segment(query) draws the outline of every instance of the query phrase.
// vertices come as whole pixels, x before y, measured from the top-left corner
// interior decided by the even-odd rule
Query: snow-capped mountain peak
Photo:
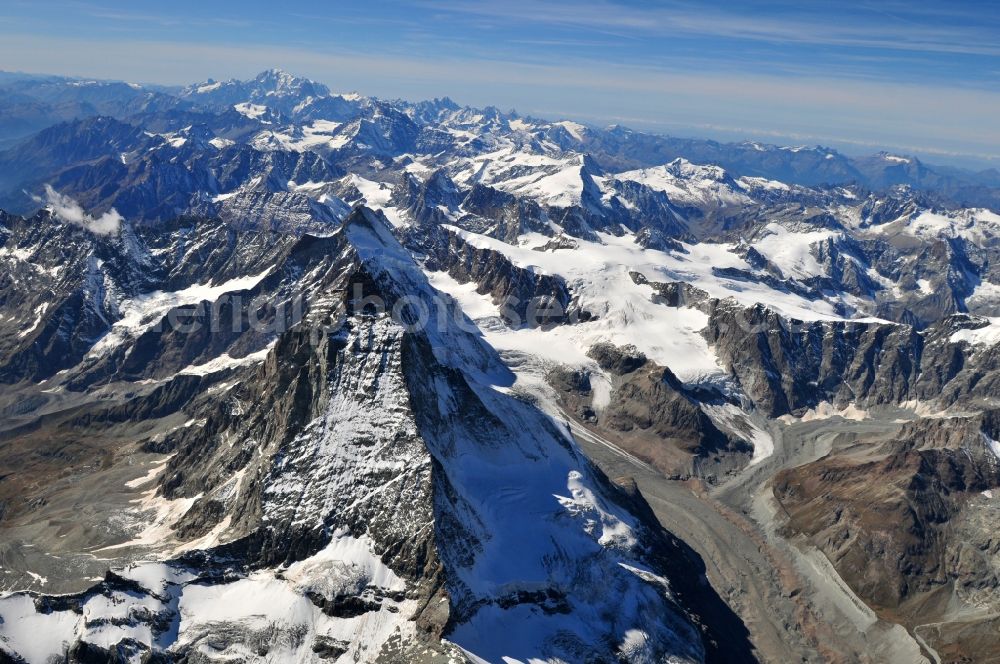
[[[1000,379],[1000,198],[988,180],[885,154],[853,159],[829,149],[683,139],[463,106],[446,98],[414,103],[341,93],[279,69],[246,80],[208,81],[171,94],[126,86],[44,82],[86,117],[61,118],[0,152],[1,202],[20,214],[0,212],[0,439],[0,588],[0,656],[29,662],[131,660],[400,662],[753,661],[755,646],[775,661],[811,661],[816,643],[847,662],[876,642],[879,661],[918,661],[928,639],[951,646],[967,633],[941,621],[997,614],[989,491],[1000,488],[992,409]],[[664,527],[692,536],[710,567]],[[800,540],[787,540],[779,516],[797,527]]]

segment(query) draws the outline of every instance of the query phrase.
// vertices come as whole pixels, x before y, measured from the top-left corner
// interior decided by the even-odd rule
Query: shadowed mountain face
[[[101,321],[65,334],[69,339],[97,339],[85,352],[39,344],[30,364],[7,363],[11,372],[23,371],[9,391],[34,391],[20,378],[59,386],[33,405],[8,404],[4,466],[20,466],[25,474],[5,479],[3,501],[8,556],[34,565],[31,541],[60,557],[96,548],[123,564],[97,585],[48,569],[44,585],[76,594],[51,598],[16,593],[0,601],[5,647],[25,659],[70,648],[71,658],[106,657],[108,644],[127,657],[162,651],[178,657],[208,647],[235,652],[252,643],[277,658],[360,655],[371,661],[464,659],[463,650],[492,662],[504,656],[575,659],[586,654],[696,661],[723,656],[751,657],[741,625],[708,589],[689,583],[701,563],[663,531],[641,500],[612,483],[581,454],[566,431],[537,408],[503,391],[514,377],[452,301],[436,291],[382,218],[361,207],[330,236],[231,235],[222,221],[177,222],[172,241],[151,248],[142,236],[92,239],[80,251],[106,253],[103,293],[136,294],[117,311],[80,282],[54,320]],[[115,513],[101,520],[106,533],[72,527],[65,510],[88,499],[85,488],[116,482],[123,491],[91,507]],[[184,238],[214,262],[215,283],[190,285],[182,265],[192,265]],[[33,621],[51,626],[44,648],[20,627]],[[423,307],[441,324],[418,330],[410,316]],[[514,643],[493,636],[503,629],[522,631]],[[153,553],[166,562],[126,564]],[[31,228],[56,222],[41,214]],[[128,281],[142,267],[146,281]],[[75,559],[79,570],[100,568]]]
[[[336,94],[319,84],[272,69],[249,81],[208,82],[173,92],[60,80],[6,83],[28,109],[73,100],[73,113],[41,112],[0,155],[0,267],[0,589],[0,652],[16,661],[520,661],[894,661],[962,657],[991,644],[991,617],[1000,608],[990,522],[1000,449],[993,411],[999,384],[1000,217],[989,181],[890,154],[855,160],[825,149],[687,141],[461,107],[447,100],[413,103]]]

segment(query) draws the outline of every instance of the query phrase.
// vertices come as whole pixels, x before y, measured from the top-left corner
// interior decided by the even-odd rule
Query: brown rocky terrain
[[[990,629],[997,606],[996,592],[1000,584],[1000,572],[995,524],[985,522],[981,515],[986,505],[992,505],[992,490],[1000,485],[1000,464],[987,442],[996,434],[997,411],[975,415],[919,419],[904,425],[889,441],[861,441],[815,461],[776,473],[772,488],[787,520],[786,527],[789,537],[803,536],[823,553],[853,590],[882,617],[901,623],[927,640],[948,661],[984,661],[978,655],[1000,649],[1000,635]]]
[[[619,347],[601,342],[590,349],[589,354],[611,380],[609,402],[595,410],[594,394],[590,376],[586,371],[557,368],[549,373],[549,382],[556,390],[565,409],[591,428],[611,438],[623,449],[655,467],[666,476],[689,476],[693,473],[716,475],[735,465],[744,465],[752,448],[746,441],[719,428],[700,406],[702,400],[718,399],[719,395],[689,389],[667,368],[657,366],[634,347]]]

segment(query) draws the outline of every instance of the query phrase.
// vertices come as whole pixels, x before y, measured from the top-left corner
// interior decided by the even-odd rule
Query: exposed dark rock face
[[[521,198],[485,185],[475,184],[461,202],[462,209],[477,217],[494,222],[495,225],[483,227],[468,227],[477,232],[510,242],[516,241],[521,234],[527,232],[547,232],[549,228],[545,221],[545,213],[538,204],[533,201]]]
[[[256,349],[266,333],[256,334],[256,345],[246,338],[268,327],[277,315],[292,317],[292,311],[250,311],[254,298],[272,300],[260,297],[268,286],[279,288],[275,277],[255,291],[237,284],[249,274],[264,274],[277,260],[280,264],[292,238],[282,238],[266,233],[238,233],[218,220],[180,219],[158,232],[124,226],[118,235],[99,236],[42,212],[29,220],[5,216],[7,250],[27,258],[17,260],[3,287],[5,304],[24,313],[22,318],[6,321],[6,355],[0,355],[0,376],[7,383],[50,378],[58,371],[81,364],[85,368],[75,380],[79,386],[116,375],[132,380],[165,375],[230,349],[241,356]],[[95,343],[108,335],[129,335],[130,326],[138,326],[138,335],[95,354]],[[157,304],[156,291],[192,293],[185,301],[163,299]],[[237,283],[222,299],[213,294],[213,284]],[[114,325],[121,324],[122,333],[111,332]],[[258,325],[247,324],[251,313]]]
[[[133,293],[150,288],[157,276],[144,272],[142,249],[136,250],[135,235],[130,230],[113,239],[96,236],[77,226],[60,221],[43,211],[29,220],[4,214],[0,220],[5,252],[18,257],[0,279],[0,301],[11,314],[5,322],[0,362],[0,381],[11,383],[21,380],[42,380],[78,362],[117,317],[116,294]]]
[[[862,407],[897,404],[912,400],[932,401],[946,405],[988,402],[997,382],[995,350],[951,339],[957,331],[984,327],[986,321],[963,315],[951,316],[921,331],[903,323],[803,322],[784,318],[761,306],[747,308],[724,301],[710,304],[710,322],[704,333],[745,393],[760,408],[772,416],[804,411],[826,401],[841,408],[854,404]]]
[[[600,368],[618,375],[629,374],[643,367],[647,362],[647,357],[634,346],[617,347],[609,343],[601,343],[593,345],[588,352],[589,356],[595,360]]]
[[[359,209],[339,232],[324,238],[305,236],[286,245],[270,273],[253,288],[280,291],[291,274],[311,295],[300,321],[276,335],[263,360],[197,376],[174,378],[143,397],[112,409],[77,416],[70,426],[102,431],[117,420],[188,417],[190,422],[158,440],[170,454],[153,494],[165,501],[190,503],[169,536],[190,542],[212,537],[225,543],[188,552],[160,567],[128,569],[83,593],[59,599],[47,609],[65,620],[105,602],[140,602],[114,625],[150,628],[156,642],[123,639],[112,649],[96,649],[83,639],[70,645],[70,660],[196,655],[204,644],[223,652],[248,647],[259,656],[305,649],[319,657],[373,648],[365,657],[427,661],[451,651],[441,637],[493,657],[480,625],[526,611],[557,623],[611,610],[610,599],[627,623],[642,625],[656,659],[703,660],[706,648],[748,654],[746,643],[719,644],[736,623],[712,625],[708,600],[680,607],[665,580],[672,555],[656,522],[648,519],[637,496],[627,497],[582,458],[553,421],[528,404],[494,390],[481,376],[503,377],[505,370],[491,349],[457,326],[408,330],[405,313],[391,316],[401,298],[416,296],[433,308],[455,306],[435,300],[426,279],[376,215]],[[193,624],[176,607],[263,580],[295,588],[326,620],[346,621],[376,613],[401,625],[394,639],[357,633],[349,644],[330,640],[305,627],[276,620],[264,628],[236,619]],[[625,632],[601,619],[572,640],[547,636],[538,647],[565,658],[602,649],[612,658]],[[360,541],[373,558],[349,574],[323,557],[330,546],[356,546]],[[577,526],[577,514],[590,514],[592,495],[607,512],[604,538]],[[539,535],[524,543],[506,531],[527,526],[522,516],[529,505],[553,514],[531,526]],[[579,591],[581,577],[616,589],[606,600]],[[497,568],[495,581],[484,582],[481,564],[525,558],[512,569]],[[507,516],[497,516],[490,505],[497,499],[512,503]],[[169,333],[150,357],[168,357]],[[229,339],[225,331],[207,335],[206,346]],[[624,566],[628,559],[650,571],[637,575]],[[682,554],[675,562],[682,569],[698,563]],[[513,473],[526,483],[510,495]],[[501,484],[483,483],[483,472]],[[537,570],[524,579],[523,566]],[[572,496],[552,501],[553,492]]]
[[[803,322],[785,319],[763,307],[746,308],[723,302],[714,306],[706,335],[716,349],[723,363],[732,371],[745,393],[771,417],[813,407],[823,400],[844,405],[848,403],[897,403],[913,397],[923,342],[922,338],[911,326],[888,324],[862,324],[847,322]]]
[[[633,373],[613,391],[611,404],[605,409],[600,420],[603,425],[617,431],[641,433],[660,441],[665,445],[674,445],[697,458],[709,457],[714,454],[750,452],[750,447],[742,441],[735,441],[718,429],[712,421],[701,409],[697,400],[686,391],[669,369]]]
[[[647,227],[639,231],[636,236],[636,241],[641,247],[663,251],[675,251],[685,253],[686,251],[681,243],[657,229]]]
[[[414,228],[408,235],[406,244],[427,255],[426,268],[433,270],[444,270],[461,283],[476,282],[478,292],[491,295],[506,323],[515,327],[525,326],[532,327],[588,318],[587,314],[574,309],[570,292],[564,280],[557,276],[542,274],[515,265],[500,252],[486,248],[475,247],[456,233],[436,225]]]
[[[0,80],[0,141],[21,137],[0,153],[0,205],[29,215],[0,217],[0,586],[45,591],[0,598],[0,658],[15,657],[11,625],[43,615],[56,647],[38,661],[215,661],[215,656],[253,660],[464,661],[463,647],[485,661],[748,661],[747,634],[701,579],[704,568],[683,544],[661,529],[632,482],[604,478],[575,447],[582,438],[621,448],[631,464],[728,497],[797,457],[778,442],[784,415],[820,417],[831,408],[942,412],[960,417],[916,420],[890,439],[867,440],[779,474],[772,488],[788,515],[788,535],[818,547],[870,606],[935,640],[940,654],[957,659],[997,645],[991,634],[952,622],[944,606],[994,606],[1000,576],[991,490],[998,485],[993,407],[1000,387],[1000,347],[992,318],[1000,314],[1000,220],[987,207],[998,203],[996,175],[942,171],[905,157],[848,158],[831,150],[674,139],[461,107],[448,99],[411,103],[335,94],[320,84],[272,69],[249,81],[212,81],[170,93],[120,84]],[[472,307],[480,326],[431,286],[424,273]],[[569,433],[542,410],[560,408],[574,420]],[[166,562],[130,567],[131,560],[152,557]],[[104,576],[105,554],[118,570]]]
[[[636,284],[644,285],[649,284],[653,289],[655,293],[653,301],[667,306],[674,307],[688,306],[698,308],[709,300],[708,294],[703,290],[684,282],[671,282],[667,283],[651,282],[642,274],[637,272],[630,272],[629,275]]]
[[[460,191],[444,170],[438,169],[425,180],[421,181],[408,174],[404,178],[404,188],[400,202],[411,215],[415,221],[421,224],[434,224],[447,223],[449,213],[457,209],[461,199]]]

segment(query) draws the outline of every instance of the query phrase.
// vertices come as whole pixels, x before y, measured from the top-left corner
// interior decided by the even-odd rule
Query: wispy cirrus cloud
[[[915,8],[903,7],[893,14],[876,6],[866,7],[866,14],[851,20],[850,13],[833,11],[810,18],[809,13],[801,11],[804,3],[795,3],[800,11],[789,11],[784,15],[763,16],[729,8],[725,11],[713,4],[680,2],[650,3],[639,6],[619,4],[598,0],[540,3],[515,0],[499,3],[483,0],[469,0],[459,3],[426,0],[422,5],[440,12],[483,17],[520,23],[584,28],[600,32],[622,29],[666,36],[689,35],[710,36],[753,41],[834,46],[864,47],[873,49],[1000,56],[1000,44],[996,40],[996,24],[987,11],[975,17],[968,17],[943,5],[931,18],[937,19],[931,26],[926,13],[921,23],[904,18]],[[960,16],[967,19],[960,24],[954,22]],[[891,21],[878,20],[879,15]]]
[[[203,6],[188,2],[184,11],[162,6],[155,11],[168,21],[184,18],[184,29],[155,22],[129,6],[93,0],[67,3],[78,12],[68,27],[57,12],[27,9],[17,24],[0,35],[0,62],[7,68],[161,83],[185,83],[207,78],[247,77],[273,65],[313,77],[336,88],[389,97],[420,98],[448,95],[464,103],[516,108],[522,112],[606,122],[625,116],[641,128],[726,138],[803,137],[844,144],[912,148],[914,152],[975,154],[983,159],[1000,156],[1000,130],[995,119],[1000,111],[1000,13],[976,12],[966,0],[937,4],[915,0],[906,2],[752,0],[706,4],[685,0],[653,2],[598,0],[505,1],[387,0],[376,7],[346,2],[333,11],[318,0],[305,0],[295,7],[299,15],[275,12],[265,0],[246,0],[229,11],[239,27],[214,20],[228,0]]]
[[[587,116],[598,121],[626,114],[647,128],[715,126],[754,128],[753,134],[825,136],[836,140],[887,146],[921,146],[928,151],[962,152],[987,156],[1000,155],[1000,128],[994,119],[1000,104],[1000,92],[935,85],[919,85],[820,77],[797,77],[756,74],[667,70],[587,60],[565,60],[550,64],[515,62],[502,59],[455,57],[428,59],[346,50],[319,52],[295,48],[163,42],[63,40],[60,49],[42,51],[17,35],[0,35],[0,58],[25,70],[31,67],[82,75],[177,83],[212,77],[247,76],[275,65],[310,76],[343,90],[358,90],[372,95],[412,97],[450,95],[465,103],[499,105],[531,113],[543,109],[567,118]]]
[[[64,3],[67,8],[93,18],[111,22],[122,22],[132,26],[141,25],[172,29],[190,27],[194,25],[207,26],[240,27],[245,28],[253,26],[256,22],[246,18],[229,16],[201,16],[173,14],[166,12],[148,12],[136,11],[129,8],[109,7],[87,2],[72,1]]]

